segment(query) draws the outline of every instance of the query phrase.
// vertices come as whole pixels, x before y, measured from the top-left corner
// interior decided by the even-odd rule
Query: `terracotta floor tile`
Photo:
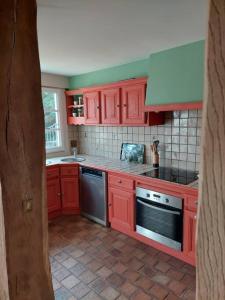
[[[184,273],[181,272],[171,268],[172,269],[168,269],[170,270],[166,273],[168,277],[172,278],[170,279],[180,280],[184,277]]]
[[[119,300],[128,300],[128,298],[123,295],[121,295],[116,299]]]
[[[92,261],[91,261],[86,265],[88,269],[89,269],[94,272],[95,272],[100,269],[103,265],[99,262],[96,260],[92,259]]]
[[[73,267],[74,266],[78,263],[76,260],[71,257],[68,258],[64,261],[61,263],[64,267],[68,269]]]
[[[149,299],[154,300],[158,299],[175,300],[180,299],[191,300],[195,298],[195,269],[192,267],[172,257],[116,231],[101,226],[79,216],[65,216],[65,217],[54,220],[49,227],[50,257],[51,269],[53,276],[53,283],[56,300],[108,300],[112,299],[121,300],[145,300]]]
[[[92,257],[91,257],[88,255],[85,254],[77,258],[77,262],[78,261],[84,264],[87,264],[92,261]]]
[[[83,281],[84,283],[88,284],[93,281],[97,278],[97,275],[92,272],[88,270],[86,271],[84,271],[79,277],[79,279]]]
[[[70,272],[74,274],[74,275],[78,277],[87,269],[86,266],[80,263],[77,263],[76,265],[69,269]]]
[[[129,270],[127,271],[123,274],[124,278],[128,279],[129,281],[134,282],[141,276],[141,274],[135,271]]]
[[[53,273],[62,268],[62,265],[58,262],[54,260],[51,262],[51,272]]]
[[[151,278],[152,280],[153,281],[158,283],[162,285],[167,285],[169,283],[170,279],[169,277],[163,274],[158,274],[158,273]]]
[[[154,283],[151,279],[146,276],[141,276],[136,282],[135,280],[135,285],[136,285],[146,291],[148,291],[154,284]]]
[[[135,257],[136,258],[132,258],[129,262],[128,264],[130,269],[133,269],[131,270],[137,271],[143,267],[144,263]]]
[[[61,284],[58,282],[60,281],[58,281],[54,278],[52,278],[53,289],[56,291],[57,289],[61,287]]]
[[[67,277],[61,281],[61,284],[68,289],[71,289],[72,288],[80,282],[81,281],[74,276],[75,275],[71,275]]]
[[[137,289],[137,287],[127,281],[119,288],[122,293],[123,294],[128,297],[130,297]]]
[[[116,300],[114,299],[118,298],[119,294],[119,292],[113,288],[109,286],[110,287],[108,287],[102,291],[100,295],[105,299],[108,300]]]
[[[190,300],[195,300],[195,292],[192,290],[185,290],[183,294],[181,295],[181,299]]]
[[[88,294],[90,292],[90,288],[86,285],[83,283],[81,282],[78,284],[70,290],[73,295],[78,298],[81,298]]]
[[[164,262],[159,262],[153,267],[156,269],[162,272],[166,273],[171,267],[168,263]]]
[[[157,284],[156,284],[150,289],[150,293],[158,299],[161,300],[165,299],[166,297],[169,293],[170,292],[166,289]]]
[[[71,272],[67,269],[63,267],[61,268],[55,272],[54,271],[53,275],[59,282],[68,276],[71,275]]]
[[[81,299],[83,300],[101,300],[103,299],[94,292],[92,291],[90,292],[89,292],[86,296]]]
[[[178,296],[180,296],[185,289],[186,287],[186,285],[179,281],[173,280],[169,283],[168,287],[172,292]]]
[[[121,274],[126,271],[128,267],[125,265],[119,262],[118,262],[112,267],[114,268],[112,268],[114,272]]]
[[[125,281],[125,279],[123,277],[116,273],[112,273],[107,279],[107,282],[112,286],[117,288],[121,286]]]
[[[100,294],[105,288],[109,286],[109,284],[104,280],[100,278],[95,279],[97,280],[92,281],[89,285],[89,287],[95,291],[96,293]]]
[[[55,300],[68,300],[73,296],[71,292],[67,289],[63,287],[60,288],[55,291]]]
[[[103,278],[106,278],[112,274],[112,271],[106,267],[104,265],[103,267],[99,269],[96,273],[97,275]]]
[[[180,298],[174,294],[173,293],[169,293],[165,299],[166,300],[179,300]]]
[[[62,262],[68,258],[70,256],[68,254],[62,251],[60,252],[54,256],[55,260],[59,262]]]
[[[84,255],[84,251],[80,250],[81,249],[77,249],[70,254],[73,258],[77,259],[76,258],[82,257],[80,256]]]
[[[130,299],[133,300],[152,300],[152,296],[147,294],[146,293],[142,291],[139,291],[133,295]]]

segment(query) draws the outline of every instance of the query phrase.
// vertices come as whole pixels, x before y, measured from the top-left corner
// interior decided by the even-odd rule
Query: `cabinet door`
[[[48,209],[48,213],[56,212],[57,211],[61,210],[60,185],[59,177],[55,179],[48,179],[47,182],[47,197]]]
[[[102,123],[107,124],[120,124],[121,109],[120,104],[120,90],[119,88],[115,88],[113,89],[108,89],[101,92],[101,109]]]
[[[120,189],[112,188],[110,188],[109,191],[109,221],[111,222],[111,226],[116,229],[125,232],[130,231],[134,231],[134,196],[133,192],[124,191]]]
[[[195,261],[195,245],[196,227],[196,214],[198,213],[192,211],[184,210],[184,250],[185,254]]]
[[[84,96],[84,110],[85,120],[85,124],[99,124],[100,122],[100,101],[99,92],[94,92],[90,93],[85,93]]]
[[[61,178],[61,183],[62,203],[62,209],[66,211],[72,210],[71,211],[71,212],[78,211],[79,209],[79,189],[78,178],[76,177],[64,177],[66,178]]]
[[[143,84],[138,84],[136,85],[124,87],[122,89],[122,123],[125,124],[132,124],[134,125],[145,124],[146,120],[146,113],[144,112],[145,92],[145,85]]]

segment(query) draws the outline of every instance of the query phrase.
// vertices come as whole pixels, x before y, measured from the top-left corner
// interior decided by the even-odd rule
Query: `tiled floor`
[[[97,224],[91,222],[81,217],[63,217],[52,222],[49,227],[51,269],[52,267],[53,282],[55,293],[55,299],[60,300],[71,300],[80,299],[85,300],[112,299],[123,300],[129,299],[134,300],[161,299],[171,300],[180,299],[185,299],[190,300],[195,299],[195,269],[188,265],[114,230],[105,228]]]

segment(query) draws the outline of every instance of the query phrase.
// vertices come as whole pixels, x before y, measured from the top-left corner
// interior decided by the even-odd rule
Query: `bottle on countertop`
[[[159,155],[158,150],[159,140],[156,140],[152,142],[154,143],[150,146],[151,148],[152,161],[153,165],[154,168],[158,168],[159,166]]]

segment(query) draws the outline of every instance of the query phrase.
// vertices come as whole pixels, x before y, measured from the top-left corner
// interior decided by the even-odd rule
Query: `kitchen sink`
[[[63,162],[81,162],[85,160],[85,158],[81,157],[72,157],[68,158],[64,158],[60,160]]]

